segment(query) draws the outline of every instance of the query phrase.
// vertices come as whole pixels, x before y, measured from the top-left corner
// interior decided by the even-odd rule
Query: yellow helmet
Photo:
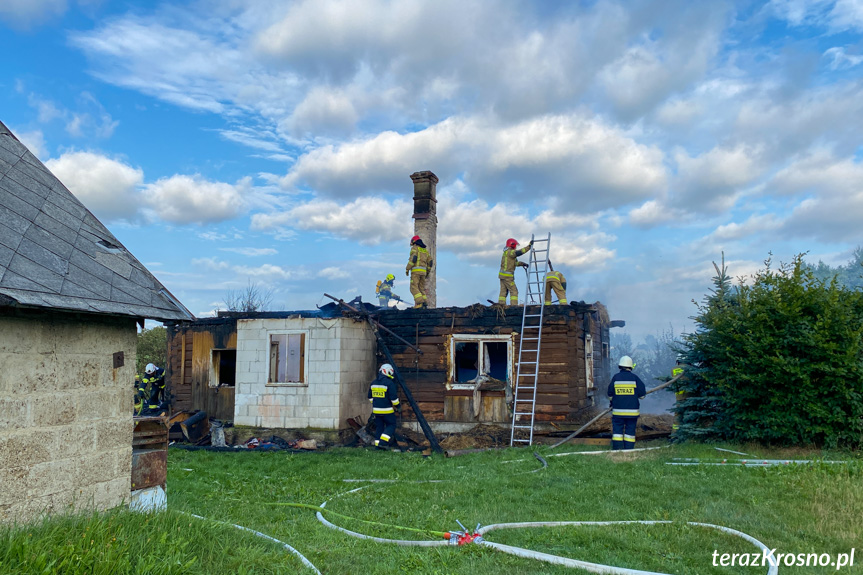
[[[391,281],[395,279],[395,277],[393,274],[389,274],[386,276],[386,280],[389,281]]]

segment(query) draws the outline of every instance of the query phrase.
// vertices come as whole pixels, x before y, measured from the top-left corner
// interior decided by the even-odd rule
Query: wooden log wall
[[[209,384],[213,349],[236,350],[237,344],[236,318],[216,318],[207,320],[199,320],[190,324],[168,325],[168,364],[166,370],[166,377],[169,389],[174,397],[173,407],[175,411],[184,410],[188,411],[201,410],[206,411],[209,417],[232,422],[234,415],[234,387],[211,388]]]
[[[440,421],[445,419],[444,411],[445,397],[456,395],[472,395],[469,391],[446,391],[445,384],[449,376],[447,336],[454,334],[482,334],[495,335],[516,333],[513,349],[513,374],[517,372],[518,348],[522,317],[520,308],[505,308],[502,316],[497,308],[478,305],[468,308],[445,308],[418,310],[385,310],[378,312],[377,318],[380,323],[423,351],[421,356],[389,334],[382,333],[398,367],[427,419]],[[543,326],[536,415],[538,421],[566,421],[591,404],[585,380],[584,341],[585,316],[598,315],[590,311],[579,311],[569,306],[551,306],[546,308]],[[595,345],[600,347],[600,322],[588,319],[587,327],[594,333]],[[413,416],[408,408],[404,414],[407,418]]]

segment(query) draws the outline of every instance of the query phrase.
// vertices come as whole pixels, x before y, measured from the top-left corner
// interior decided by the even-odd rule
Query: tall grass
[[[432,535],[361,522],[366,520],[430,531],[446,531],[459,526],[524,521],[670,520],[672,525],[587,526],[492,531],[489,540],[594,562],[674,574],[766,573],[766,567],[713,567],[712,553],[757,552],[749,542],[718,531],[686,525],[687,521],[717,524],[744,531],[783,553],[846,553],[857,546],[858,565],[841,573],[860,573],[863,562],[863,463],[754,469],[737,467],[680,467],[664,465],[672,457],[723,457],[710,446],[691,445],[624,456],[574,456],[549,458],[547,470],[525,449],[512,449],[448,458],[340,448],[321,453],[248,452],[230,453],[170,451],[167,513],[143,515],[115,510],[101,515],[56,518],[30,527],[0,530],[0,571],[7,573],[300,573],[306,568],[277,545],[218,523],[191,519],[185,512],[256,529],[291,544],[326,574],[425,573],[573,573],[577,570],[514,557],[476,546],[431,548],[405,547],[356,539],[322,526],[310,510],[277,505],[288,502],[316,505],[328,501],[327,508],[356,519],[330,518],[340,526],[371,535],[395,539],[433,539]],[[768,451],[746,445],[761,457],[814,457],[821,453]],[[831,569],[781,567],[780,573],[827,573]],[[388,479],[393,483],[344,482],[348,479]],[[848,454],[826,454],[835,460]]]

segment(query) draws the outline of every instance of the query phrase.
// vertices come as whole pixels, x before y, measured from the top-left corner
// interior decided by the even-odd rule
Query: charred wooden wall
[[[469,391],[446,390],[445,385],[449,376],[447,337],[454,334],[516,334],[513,353],[514,374],[517,369],[519,333],[521,328],[522,310],[514,307],[500,308],[478,305],[466,308],[453,308],[394,310],[382,310],[376,315],[380,323],[423,351],[420,355],[391,335],[381,332],[402,375],[427,419],[440,421],[445,419],[445,403],[447,397],[473,394]],[[585,364],[585,329],[594,337],[594,354],[602,352],[603,335],[607,339],[607,314],[601,306],[582,306],[548,306],[544,312],[536,416],[538,421],[564,421],[572,419],[582,410],[592,406],[593,391],[587,388]],[[595,380],[598,386],[607,368],[600,357],[598,363],[594,358]],[[409,419],[413,415],[408,408],[404,413]],[[483,392],[491,394],[503,392]]]
[[[232,421],[234,417],[234,387],[210,387],[210,374],[213,350],[237,350],[237,318],[215,318],[199,320],[190,324],[168,325],[168,364],[165,372],[169,388],[174,398],[173,406],[175,410],[204,410],[211,418]]]

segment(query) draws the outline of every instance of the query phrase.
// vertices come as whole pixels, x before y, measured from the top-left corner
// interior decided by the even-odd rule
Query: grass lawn
[[[438,537],[425,532],[458,529],[457,519],[468,527],[509,522],[659,520],[675,522],[667,525],[624,525],[507,529],[488,532],[486,540],[602,564],[673,574],[767,573],[767,567],[713,567],[713,553],[760,553],[754,545],[738,537],[684,522],[712,523],[745,532],[780,553],[849,553],[855,548],[855,566],[842,568],[838,573],[863,573],[863,461],[858,455],[797,450],[769,450],[755,446],[729,446],[765,458],[855,459],[852,464],[757,468],[665,465],[673,458],[735,458],[704,445],[686,445],[622,456],[550,456],[544,470],[528,449],[508,449],[448,458],[353,449],[309,453],[169,451],[168,513],[141,515],[117,510],[99,515],[56,518],[25,528],[0,529],[0,573],[257,574],[313,573],[280,546],[217,521],[246,526],[292,545],[325,574],[423,573],[427,574],[586,573],[580,570],[513,556],[481,546],[412,547],[361,540],[323,526],[311,510],[284,506],[285,502],[320,505],[351,518],[327,515],[337,526],[388,539],[433,540]],[[779,573],[836,573],[836,567],[779,567]],[[589,447],[538,448],[543,455],[585,450]],[[413,530],[363,523],[360,519],[402,526]],[[350,479],[383,479],[395,482],[345,482]],[[186,514],[199,514],[213,521],[198,520]]]

